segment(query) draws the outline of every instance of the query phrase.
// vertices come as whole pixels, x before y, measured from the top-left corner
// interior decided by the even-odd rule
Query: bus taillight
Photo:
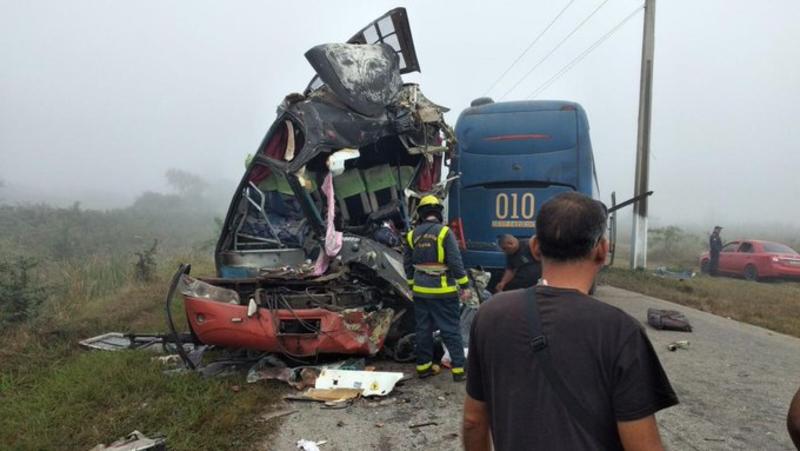
[[[451,220],[449,226],[455,237],[460,249],[466,249],[465,241],[465,237],[463,228],[463,224],[461,218],[456,218]]]

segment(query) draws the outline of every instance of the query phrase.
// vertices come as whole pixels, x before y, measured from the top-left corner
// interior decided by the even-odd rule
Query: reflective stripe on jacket
[[[458,286],[466,287],[470,284],[463,265],[459,248],[453,234],[449,232],[449,228],[436,222],[425,221],[406,234],[404,245],[404,266],[409,284],[415,296],[428,297],[451,297],[458,291]],[[424,268],[417,270],[420,266]]]

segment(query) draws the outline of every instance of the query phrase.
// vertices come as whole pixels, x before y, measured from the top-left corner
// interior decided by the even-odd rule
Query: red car
[[[756,240],[741,240],[730,242],[724,245],[721,251],[719,259],[719,273],[724,275],[741,276],[749,280],[758,280],[768,278],[800,278],[800,254],[792,248],[783,244],[768,241]],[[700,257],[700,267],[703,272],[708,272],[709,252],[705,252]]]

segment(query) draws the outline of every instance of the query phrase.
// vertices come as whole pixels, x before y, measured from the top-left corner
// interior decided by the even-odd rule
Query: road
[[[692,333],[668,332],[646,328],[681,401],[679,405],[661,412],[657,416],[665,444],[673,450],[793,450],[785,428],[785,416],[789,401],[800,383],[800,339],[795,338],[617,288],[604,286],[598,288],[597,298],[624,310],[642,322],[646,320],[646,311],[649,307],[679,310],[688,317],[694,328]],[[383,400],[358,400],[353,406],[340,410],[322,410],[318,404],[291,404],[298,412],[281,420],[281,426],[268,443],[263,443],[259,449],[279,451],[294,450],[298,439],[327,440],[326,444],[320,446],[321,451],[368,450],[414,450],[419,449],[460,450],[460,418],[464,387],[451,381],[446,373],[428,380],[410,379]],[[413,372],[413,365],[400,365],[387,362],[376,362],[377,370]],[[666,345],[676,340],[690,340],[690,348],[669,352]],[[437,424],[412,429],[408,426],[428,422]]]

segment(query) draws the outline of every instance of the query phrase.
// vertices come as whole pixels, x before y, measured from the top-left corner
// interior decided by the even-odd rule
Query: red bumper
[[[298,356],[310,356],[327,353],[344,354],[374,355],[382,348],[394,313],[390,308],[366,313],[363,309],[352,309],[338,312],[322,309],[270,310],[260,307],[255,315],[248,319],[246,306],[184,296],[187,316],[193,330],[200,340],[205,344],[283,353]]]

